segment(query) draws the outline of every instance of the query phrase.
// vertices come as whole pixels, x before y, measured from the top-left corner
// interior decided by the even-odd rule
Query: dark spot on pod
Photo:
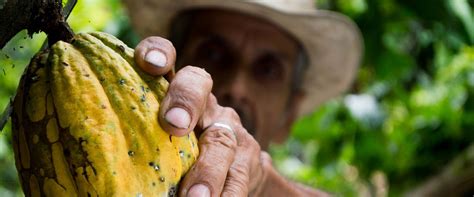
[[[174,197],[177,196],[177,187],[175,186],[171,186],[169,190],[168,196],[170,197]]]
[[[125,47],[121,45],[116,46],[118,47],[118,48],[121,52],[125,52]]]
[[[146,99],[145,95],[142,95],[140,99],[141,102],[145,102],[146,100]]]
[[[187,158],[190,159],[191,157],[191,155],[189,154],[187,154]]]
[[[103,103],[100,107],[103,109],[106,109],[107,108]]]
[[[152,186],[155,186],[156,185],[155,182],[152,182]]]
[[[23,36],[23,39],[27,39],[26,35],[24,38]]]
[[[65,66],[69,66],[69,64],[65,62],[62,62],[62,65]]]
[[[141,87],[140,85],[142,92],[145,92],[145,88],[143,85]]]
[[[12,64],[12,68],[15,68],[15,64]]]
[[[69,157],[71,155],[70,150],[66,148],[66,149],[63,150],[63,153],[65,157]]]
[[[5,74],[6,76],[6,72],[4,68],[2,68],[4,76]]]
[[[160,166],[156,164],[153,162],[149,162],[149,166],[150,166],[156,171],[160,170]]]
[[[21,47],[21,49],[25,47],[21,46],[19,46],[20,49]]]
[[[184,156],[184,151],[180,150],[179,153],[179,155],[182,159]]]
[[[155,151],[160,152],[160,149],[158,148],[155,149],[157,150]]]
[[[162,182],[166,181],[164,180],[166,179],[162,176],[158,179]]]
[[[11,58],[6,54],[5,53],[5,58],[7,59]]]
[[[82,76],[89,77],[90,77],[90,74],[85,74]]]
[[[117,174],[114,170],[112,174],[115,175]]]
[[[135,106],[131,106],[131,109],[134,110],[137,108]]]
[[[124,85],[125,84],[125,80],[124,79],[120,79],[119,82],[120,85]]]
[[[128,155],[130,156],[134,156],[135,153],[132,151],[128,151]]]
[[[13,47],[13,51],[16,51],[16,49],[17,48]]]

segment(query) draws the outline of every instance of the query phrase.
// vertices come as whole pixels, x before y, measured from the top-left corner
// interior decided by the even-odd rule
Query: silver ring
[[[224,128],[228,130],[229,130],[234,133],[234,130],[230,127],[231,126],[223,123],[216,122],[211,125],[214,126]]]
[[[210,126],[214,126],[226,129],[232,132],[234,137],[235,137],[236,141],[237,140],[237,136],[235,131],[234,131],[230,125],[224,123],[216,122],[214,123]]]

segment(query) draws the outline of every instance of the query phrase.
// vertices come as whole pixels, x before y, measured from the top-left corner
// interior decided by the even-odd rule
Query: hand
[[[242,125],[239,117],[233,109],[218,105],[216,98],[211,92],[213,82],[209,74],[201,68],[186,66],[173,76],[168,77],[171,81],[167,94],[161,103],[159,117],[160,125],[169,133],[176,136],[183,136],[194,130],[199,137],[200,154],[196,162],[185,177],[180,186],[180,196],[238,196],[259,195],[267,178],[267,169],[272,169],[270,155],[260,150],[260,146]],[[164,75],[174,68],[176,53],[174,47],[168,40],[158,37],[149,37],[138,44],[135,53],[135,60],[142,69],[153,75]],[[230,126],[230,129],[214,124],[219,123]]]

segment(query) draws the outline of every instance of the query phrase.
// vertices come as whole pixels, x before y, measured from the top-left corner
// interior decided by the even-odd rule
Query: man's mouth
[[[253,136],[254,136],[256,130],[255,125],[255,124],[252,117],[251,116],[248,112],[243,112],[245,111],[238,107],[231,106],[238,114],[240,118],[241,122],[243,126],[248,132],[249,133]]]

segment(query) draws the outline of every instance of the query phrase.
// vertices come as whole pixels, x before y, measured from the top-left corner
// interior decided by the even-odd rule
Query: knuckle
[[[225,185],[227,195],[228,194],[232,194],[237,195],[241,193],[247,193],[250,180],[249,174],[247,169],[245,168],[246,167],[233,165],[229,170],[229,177],[228,175]]]
[[[182,83],[176,80],[171,83],[171,84],[168,91],[168,94],[172,102],[178,105],[180,105],[188,108],[189,109],[195,109],[199,107],[204,107],[202,106],[206,104],[205,103],[206,96],[204,92],[200,91],[200,89],[191,87],[192,86],[187,85],[185,81]]]
[[[241,174],[236,175],[238,176],[230,176],[227,178],[226,187],[229,189],[234,189],[236,190],[235,193],[242,190],[247,187],[246,186],[248,182],[248,176],[245,176]]]
[[[249,166],[244,164],[241,162],[237,162],[233,164],[229,170],[230,176],[233,177],[237,178],[240,180],[248,180],[249,172]]]
[[[244,127],[240,128],[241,126],[240,118],[238,114],[233,108],[229,107],[221,107],[220,110],[220,117],[227,118],[228,118],[234,123],[234,127],[238,127],[237,130],[240,130]]]
[[[207,98],[207,102],[206,104],[208,108],[210,111],[207,112],[212,113],[210,112],[215,113],[216,109],[219,109],[220,105],[217,103],[217,99],[215,95],[214,97],[214,94],[210,93],[208,97]]]
[[[260,160],[263,166],[271,166],[272,164],[272,159],[270,155],[266,152],[265,151],[261,151],[260,156]]]
[[[208,105],[217,106],[218,106],[217,98],[213,95],[215,94],[210,93],[212,94],[209,94],[208,101],[207,99]]]
[[[192,116],[199,112],[195,111],[200,109],[199,108],[200,104],[201,105],[199,100],[200,96],[199,94],[193,91],[189,91],[181,89],[182,90],[178,89],[179,90],[172,93],[168,95],[172,106],[176,107],[180,107],[186,110]]]
[[[223,113],[233,119],[239,119],[239,115],[237,113],[233,108],[229,107],[223,107]]]
[[[240,144],[238,144],[242,147],[246,147],[247,151],[251,152],[252,153],[256,153],[260,152],[261,149],[259,144],[252,135],[248,133],[246,129],[242,127],[241,129],[242,131],[239,140]]]
[[[175,98],[176,100],[176,101],[188,103],[187,102],[195,103],[203,99],[203,94],[197,90],[191,87],[177,83],[175,83],[170,86],[171,91],[170,92],[170,93],[174,100]]]
[[[163,45],[165,46],[174,47],[173,43],[169,40],[161,37],[158,37]]]
[[[251,146],[252,147],[253,147],[259,151],[260,153],[260,146],[259,144],[252,135],[247,132],[245,132],[245,135],[249,142]]]
[[[202,68],[197,67],[188,65],[181,69],[183,72],[187,72],[192,74],[195,77],[200,77],[198,78],[206,80],[210,80],[212,81],[210,74]]]
[[[169,46],[173,46],[173,44],[169,40],[162,37],[156,36],[151,36],[149,37],[144,40],[146,43],[155,46],[153,45]]]
[[[178,71],[174,80],[178,84],[181,86],[187,87],[197,92],[208,95],[211,91],[213,84],[212,78],[211,78],[210,74],[205,71],[204,69],[196,67],[190,66],[186,66]]]
[[[220,128],[210,128],[204,132],[199,139],[201,144],[207,144],[213,146],[224,147],[233,150],[235,150],[237,146],[236,142],[234,138],[230,132]]]

